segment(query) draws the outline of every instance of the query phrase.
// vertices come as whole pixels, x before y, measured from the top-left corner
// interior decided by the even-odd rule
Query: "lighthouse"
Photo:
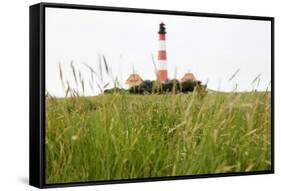
[[[166,32],[165,25],[162,21],[160,24],[159,33],[158,31],[159,37],[159,42],[158,59],[158,63],[157,76],[159,81],[163,82],[167,80],[168,79],[167,64],[166,44],[165,42],[166,38]]]

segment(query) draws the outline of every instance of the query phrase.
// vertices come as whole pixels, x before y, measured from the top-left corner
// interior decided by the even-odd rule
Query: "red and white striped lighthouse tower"
[[[158,31],[159,37],[159,43],[158,60],[158,68],[157,70],[158,80],[162,82],[166,81],[168,79],[167,64],[166,44],[165,42],[166,38],[165,39],[166,32],[165,25],[162,21],[160,24],[159,33]]]

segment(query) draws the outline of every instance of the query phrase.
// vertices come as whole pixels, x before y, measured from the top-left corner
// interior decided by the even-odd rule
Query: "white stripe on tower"
[[[167,80],[168,80],[167,62],[166,46],[165,43],[166,38],[165,36],[166,32],[165,25],[162,21],[162,23],[160,23],[160,28],[158,33],[159,35],[159,42],[158,59],[158,65],[157,76],[159,81],[163,82]]]
[[[165,60],[158,60],[158,70],[167,70],[167,61]]]
[[[159,50],[166,50],[166,45],[165,40],[159,40]]]

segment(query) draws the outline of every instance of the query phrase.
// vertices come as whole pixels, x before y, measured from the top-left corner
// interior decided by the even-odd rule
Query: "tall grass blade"
[[[229,81],[233,80],[237,75],[240,71],[240,69],[237,69],[234,73],[229,79]]]
[[[73,75],[76,85],[77,86],[78,86],[78,82],[75,69],[74,64],[72,59],[70,64],[72,71]]]
[[[61,63],[59,63],[59,74],[61,83],[64,90],[65,90],[65,86],[63,78],[63,73],[61,65]]]

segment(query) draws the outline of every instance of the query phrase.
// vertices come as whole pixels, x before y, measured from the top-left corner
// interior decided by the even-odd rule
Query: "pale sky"
[[[61,64],[65,82],[67,79],[72,87],[76,87],[69,62],[73,61],[75,67],[80,71],[85,83],[85,95],[95,95],[100,92],[96,84],[93,91],[89,88],[90,71],[85,65],[89,65],[98,73],[98,55],[104,55],[112,72],[109,78],[104,76],[104,84],[110,83],[109,87],[113,86],[112,77],[118,78],[122,86],[126,87],[125,82],[129,75],[134,71],[144,79],[155,80],[154,66],[152,60],[152,54],[157,65],[158,39],[159,23],[164,22],[166,26],[166,42],[168,73],[168,77],[180,79],[187,71],[192,72],[197,79],[207,84],[209,89],[225,91],[232,91],[238,84],[238,91],[250,91],[253,87],[251,83],[255,77],[261,74],[258,90],[264,90],[269,86],[271,75],[271,40],[270,21],[264,21],[184,16],[116,12],[55,8],[46,8],[46,90],[53,96],[64,96],[64,91],[60,82],[59,69],[59,63]],[[239,73],[230,82],[229,79],[238,69]]]

